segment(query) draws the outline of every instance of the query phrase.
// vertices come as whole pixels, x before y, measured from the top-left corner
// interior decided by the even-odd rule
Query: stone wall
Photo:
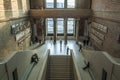
[[[19,28],[23,27],[24,25],[21,26],[20,23],[30,22],[29,21],[28,17],[29,3],[28,5],[29,1],[30,0],[19,0],[21,1],[17,0],[1,0],[0,3],[1,3],[0,6],[0,10],[1,8],[0,12],[1,16],[0,14],[0,57],[5,57],[12,53],[14,51],[26,49],[29,45],[30,41],[30,38],[26,38],[23,42],[23,44],[22,49],[19,45],[18,47],[19,41],[17,40],[15,40],[15,36],[18,34],[12,34],[11,26],[13,25],[17,25],[18,23],[18,25],[22,27]]]
[[[83,53],[85,57],[86,61],[88,61],[90,65],[90,66],[89,70],[95,79],[96,80],[120,80],[120,75],[119,77],[120,70],[120,66],[119,59],[117,60],[111,56],[107,53],[102,51],[95,51],[87,50],[83,50]]]
[[[90,8],[90,4],[91,2],[90,1],[92,0],[76,0],[76,7],[82,9],[89,9]]]
[[[89,24],[91,25],[90,29],[90,33],[91,39],[93,43],[93,47],[94,45],[97,49],[106,51],[112,55],[112,56],[116,57],[120,57],[120,44],[118,40],[119,40],[120,30],[120,1],[118,0],[92,0],[92,5],[93,15],[91,21],[93,23]],[[105,30],[106,27],[106,32]]]

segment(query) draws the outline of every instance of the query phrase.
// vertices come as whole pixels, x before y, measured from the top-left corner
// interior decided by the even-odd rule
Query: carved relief
[[[97,31],[93,29],[91,29],[91,32],[102,40],[104,40],[104,35]]]
[[[15,24],[14,23],[11,27],[11,31],[12,33],[15,37],[15,41],[19,42],[18,43],[18,46],[21,47],[23,46],[26,39],[29,38],[29,40],[31,36],[30,23],[29,21],[24,21],[26,22],[22,22]]]
[[[103,41],[102,43],[102,40],[101,40],[95,36],[95,35],[91,33],[90,36],[94,41],[100,45],[102,45]]]
[[[92,22],[92,26],[97,29],[105,33],[107,33],[107,27],[98,23],[94,22]]]

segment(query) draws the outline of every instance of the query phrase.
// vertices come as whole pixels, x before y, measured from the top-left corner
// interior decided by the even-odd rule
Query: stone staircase
[[[49,56],[48,65],[48,73],[46,74],[48,74],[47,78],[48,76],[47,80],[73,80],[73,74],[72,69],[73,71],[72,67],[73,69],[72,64],[72,57],[68,55],[51,55]]]

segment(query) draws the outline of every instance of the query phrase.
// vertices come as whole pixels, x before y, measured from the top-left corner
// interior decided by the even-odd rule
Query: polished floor
[[[68,43],[66,45],[62,39],[62,43],[61,44],[59,39],[58,41],[57,39],[56,44],[53,44],[53,41],[47,40],[49,41],[46,41],[47,48],[50,49],[50,55],[64,55],[68,55],[70,53],[70,49],[74,49],[74,46],[75,42],[73,41],[68,41]],[[68,47],[68,52],[67,50]],[[67,53],[68,53],[68,54],[67,54]]]
[[[77,61],[77,63],[79,67],[80,75],[82,80],[93,80],[89,72],[89,70],[85,70],[81,69],[85,66],[84,59],[85,61],[83,54],[79,51],[79,47],[74,40],[68,40],[67,44],[64,44],[64,42],[62,39],[62,44],[60,44],[60,40],[57,40],[55,45],[54,43],[53,45],[53,41],[49,40],[47,40],[44,45],[41,46],[36,49],[37,51],[45,53],[44,52],[48,49],[50,49],[50,55],[67,55],[67,48],[72,49],[74,53],[75,57]]]

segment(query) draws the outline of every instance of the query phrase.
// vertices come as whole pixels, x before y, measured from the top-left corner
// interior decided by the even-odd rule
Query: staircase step
[[[49,73],[49,76],[53,77],[54,76],[64,76],[65,77],[72,76],[72,73],[56,73],[58,74],[54,73]]]
[[[48,80],[72,80],[72,78],[48,78]]]
[[[49,66],[73,66],[70,64],[55,64],[51,63],[53,64],[49,64]]]
[[[73,75],[72,74],[71,69],[72,71],[72,63],[71,56],[51,56],[49,57],[48,70],[48,80],[72,80]]]

